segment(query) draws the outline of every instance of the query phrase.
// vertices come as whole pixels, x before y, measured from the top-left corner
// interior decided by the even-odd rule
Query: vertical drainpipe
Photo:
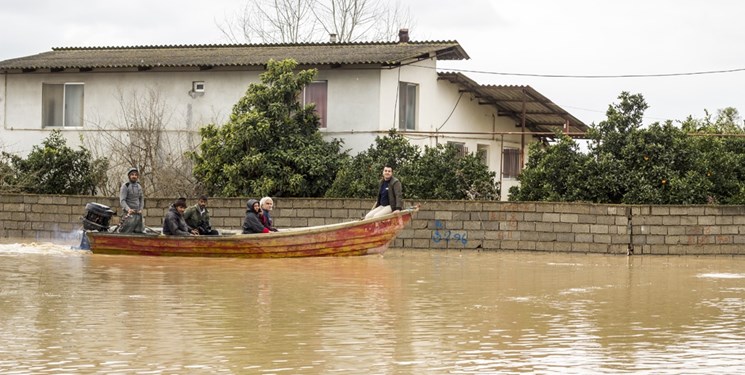
[[[2,99],[3,101],[2,106],[3,104],[2,121],[3,125],[3,129],[7,129],[7,75],[8,77],[7,71],[3,73],[3,95]]]
[[[521,125],[521,138],[520,161],[520,171],[522,171],[524,164],[525,139],[526,115],[526,91],[523,87],[522,92],[522,102]]]
[[[504,159],[503,161],[504,155],[504,134],[501,134],[500,141],[500,148],[499,152],[500,158],[500,162],[498,166],[499,168],[499,177],[500,189],[504,189],[503,180],[503,171]],[[500,199],[501,201],[501,196]]]

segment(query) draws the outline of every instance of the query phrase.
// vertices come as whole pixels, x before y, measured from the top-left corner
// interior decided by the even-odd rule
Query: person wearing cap
[[[175,235],[179,236],[198,235],[198,231],[195,229],[190,231],[190,230],[184,219],[183,215],[186,208],[186,198],[178,198],[170,207],[164,218],[162,233],[165,235]]]
[[[184,213],[184,219],[191,230],[196,229],[200,235],[219,235],[218,231],[211,228],[209,213],[207,206],[208,198],[205,194],[199,197],[197,204],[194,205],[187,208]]]
[[[137,168],[130,168],[127,173],[128,181],[122,184],[120,191],[120,203],[123,213],[119,229],[119,233],[144,233],[144,224],[142,214],[144,207],[144,195],[143,190],[138,181],[139,177],[139,172]]]
[[[242,234],[261,233],[270,233],[269,229],[265,227],[262,223],[262,218],[263,216],[259,201],[255,199],[250,199],[247,203],[247,209],[242,228],[243,228]]]

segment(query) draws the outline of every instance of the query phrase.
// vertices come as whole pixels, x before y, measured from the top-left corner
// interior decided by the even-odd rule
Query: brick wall
[[[442,249],[517,250],[625,254],[632,243],[635,254],[745,254],[745,206],[636,206],[569,203],[442,201],[420,201],[421,207],[411,224],[398,237],[391,246],[399,248]],[[101,197],[9,194],[0,195],[0,237],[42,240],[73,240],[78,238],[86,202],[96,202],[119,210],[117,199]],[[277,227],[315,226],[361,218],[372,205],[372,200],[303,198],[275,198],[274,220]],[[212,198],[209,203],[213,227],[239,230],[245,211],[246,198]],[[147,226],[160,228],[163,216],[173,199],[147,198],[145,214]],[[119,221],[116,215],[112,220],[112,225]],[[196,200],[191,198],[189,204],[194,204]]]

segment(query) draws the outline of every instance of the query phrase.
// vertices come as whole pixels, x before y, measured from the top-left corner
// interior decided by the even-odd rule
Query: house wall
[[[745,206],[642,206],[539,202],[421,201],[420,211],[390,246],[398,248],[428,250],[521,251],[539,251],[616,254],[626,254],[631,244],[636,255],[745,255]],[[73,244],[80,240],[81,218],[87,202],[98,202],[120,211],[117,199],[107,197],[0,194],[0,237],[40,240],[52,240]],[[351,199],[333,199],[275,198],[274,220],[277,227],[303,227],[343,222],[359,218],[370,208],[371,200]],[[212,198],[209,203],[213,227],[239,230],[245,213],[245,198]],[[155,228],[162,227],[162,219],[172,199],[146,198],[145,225]],[[111,225],[118,223],[118,217],[113,217]]]
[[[328,138],[344,138],[344,149],[353,149],[352,154],[365,150],[373,143],[376,136],[381,134],[376,133],[380,120],[379,116],[380,72],[376,69],[337,69],[333,70],[320,70],[316,79],[328,81],[328,111],[327,128],[320,131]]]
[[[464,143],[469,152],[476,152],[480,144],[488,147],[487,166],[496,173],[501,186],[501,200],[507,201],[510,187],[520,185],[516,178],[502,178],[502,152],[503,147],[522,148],[522,136],[518,134],[495,135],[494,133],[520,132],[514,118],[499,115],[496,108],[491,105],[479,104],[479,100],[470,93],[461,93],[459,86],[448,81],[438,80],[434,60],[424,60],[417,63],[381,72],[381,120],[380,129],[398,128],[398,106],[397,93],[399,81],[415,83],[419,84],[419,104],[417,131],[431,132],[430,136],[419,134],[406,136],[410,142],[421,147],[431,147],[449,142]],[[527,150],[529,145],[535,141],[532,136],[525,136],[524,160],[527,160]],[[489,134],[447,134],[453,132],[491,133]]]
[[[123,126],[124,120],[120,97],[129,102],[134,92],[142,99],[151,89],[158,94],[166,108],[167,129],[174,132],[197,132],[199,128],[209,123],[222,124],[228,119],[234,105],[244,94],[250,83],[258,82],[261,71],[214,70],[177,72],[153,70],[147,71],[111,71],[3,74],[0,101],[0,118],[3,124],[0,147],[7,151],[25,155],[46,137],[51,128],[41,128],[42,83],[81,82],[85,84],[84,114],[86,123],[82,128],[61,128],[69,146],[76,147],[81,143],[81,135],[90,139],[103,128],[109,131]],[[317,79],[328,81],[328,95],[327,128],[321,130],[327,138],[339,138],[344,140],[344,149],[350,149],[352,155],[371,147],[376,136],[384,136],[390,128],[398,128],[398,81],[413,82],[419,85],[417,130],[429,132],[508,132],[517,130],[512,118],[498,116],[494,106],[480,104],[470,93],[461,94],[458,85],[437,79],[436,60],[428,59],[409,65],[388,69],[371,69],[367,66],[345,66],[340,68],[319,70]],[[475,152],[480,144],[488,146],[488,166],[496,172],[502,186],[502,199],[506,200],[509,187],[518,183],[514,180],[501,180],[501,151],[504,146],[520,147],[520,135],[491,135],[438,134],[437,136],[417,135],[407,136],[411,143],[423,147],[451,141],[464,143],[470,152]],[[194,80],[205,82],[205,92],[201,94],[190,94]],[[532,138],[526,136],[526,149]]]
[[[144,72],[36,73],[7,75],[7,98],[0,97],[8,110],[2,113],[4,122],[2,137],[6,150],[24,155],[31,151],[32,146],[39,144],[53,128],[41,128],[41,99],[42,83],[58,83],[81,82],[85,84],[84,114],[86,123],[82,128],[61,128],[70,145],[74,147],[80,144],[80,133],[97,132],[100,128],[112,129],[112,123],[122,123],[121,94],[129,101],[133,92],[142,97],[151,89],[156,91],[166,106],[168,121],[166,128],[175,131],[197,131],[199,127],[211,123],[221,124],[228,120],[233,106],[245,93],[249,85],[259,81],[259,71],[228,71],[211,70],[207,71],[179,72],[150,71]],[[317,80],[328,80],[328,129],[321,130],[330,138],[345,138],[345,147],[358,151],[366,149],[378,133],[371,133],[379,129],[379,71],[372,69],[319,70]],[[201,95],[189,95],[193,81],[204,81],[206,91]]]
[[[7,109],[3,131],[4,144],[11,151],[26,154],[45,137],[52,128],[42,128],[41,111],[42,83],[58,83],[81,82],[85,84],[84,114],[85,124],[82,128],[62,128],[70,146],[77,146],[80,142],[78,135],[101,130],[116,128],[116,124],[124,124],[121,97],[126,102],[131,101],[133,94],[145,99],[149,90],[156,91],[166,109],[166,129],[177,131],[196,131],[199,126],[212,122],[222,122],[227,119],[234,103],[244,94],[248,84],[258,80],[258,72],[221,71],[205,72],[166,72],[149,71],[143,72],[36,73],[7,75]],[[205,95],[193,97],[189,95],[193,81],[204,81],[206,86]]]

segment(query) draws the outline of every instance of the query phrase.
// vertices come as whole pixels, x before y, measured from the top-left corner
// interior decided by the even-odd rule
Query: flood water
[[[59,244],[0,244],[0,374],[116,373],[139,374],[223,373],[228,374],[385,374],[572,373],[713,374],[745,373],[745,257],[697,257],[615,256],[576,254],[389,250],[384,256],[263,260],[167,258],[91,255]]]

